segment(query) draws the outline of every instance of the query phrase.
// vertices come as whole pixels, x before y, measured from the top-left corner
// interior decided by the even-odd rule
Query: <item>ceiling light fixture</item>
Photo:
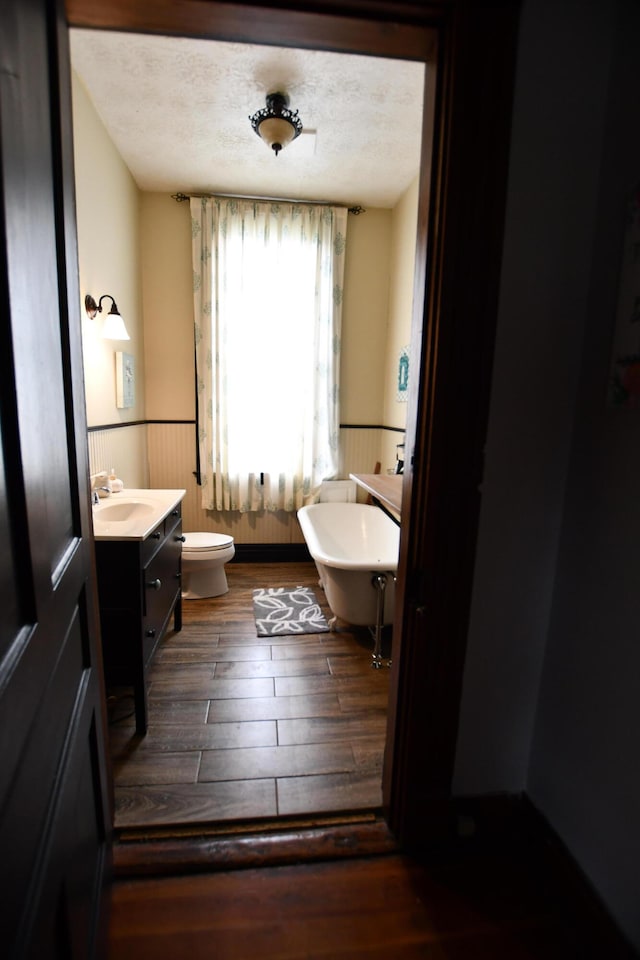
[[[124,340],[129,340],[130,338],[123,320],[118,309],[114,298],[110,295],[105,295],[101,296],[97,304],[92,295],[88,294],[85,297],[85,309],[89,317],[93,319],[97,313],[102,313],[102,299],[109,298],[112,302],[112,306],[103,323],[102,335],[105,339]]]
[[[302,132],[303,126],[298,116],[298,110],[292,111],[288,108],[289,100],[288,95],[278,92],[266,95],[266,106],[249,117],[253,130],[274,152],[277,157],[281,149],[295,139]]]

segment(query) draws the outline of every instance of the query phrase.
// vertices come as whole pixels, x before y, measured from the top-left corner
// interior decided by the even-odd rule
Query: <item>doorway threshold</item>
[[[155,876],[170,876],[200,872],[217,872],[389,854],[398,852],[398,844],[389,829],[380,810],[356,810],[301,817],[282,817],[278,819],[180,825],[148,828],[130,828],[116,831],[113,849],[113,868],[115,879]]]

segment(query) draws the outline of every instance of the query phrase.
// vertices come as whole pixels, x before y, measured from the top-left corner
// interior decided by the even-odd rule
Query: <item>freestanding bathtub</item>
[[[316,566],[329,605],[334,615],[350,624],[375,628],[374,666],[380,666],[381,626],[393,622],[396,574],[399,549],[399,527],[378,507],[366,504],[326,502],[302,507],[298,512],[298,518],[307,546]]]

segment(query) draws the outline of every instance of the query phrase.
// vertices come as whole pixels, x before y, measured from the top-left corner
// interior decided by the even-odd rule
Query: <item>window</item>
[[[224,198],[195,198],[191,199],[199,420],[198,429],[204,508],[220,510],[296,510],[313,496],[322,480],[336,475],[338,469],[340,328],[347,211],[343,209],[309,204],[246,201]]]

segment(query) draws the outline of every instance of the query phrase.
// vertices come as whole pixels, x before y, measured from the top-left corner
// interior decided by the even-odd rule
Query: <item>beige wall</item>
[[[193,306],[190,211],[188,202],[177,203],[169,194],[141,193],[142,280],[145,336],[146,406],[148,419],[195,419],[194,353],[193,332],[194,325]]]
[[[388,314],[392,216],[390,210],[369,208],[364,214],[348,216],[342,327],[341,379],[341,423],[381,425],[383,416],[384,372]]]
[[[87,419],[89,426],[124,423],[145,418],[144,342],[142,320],[139,221],[139,194],[134,181],[103,126],[81,82],[74,73],[72,86],[80,288]],[[128,487],[145,486],[148,481],[145,433],[139,429],[134,443],[129,429],[109,430],[109,437],[97,448],[91,445],[90,467],[93,472],[113,466]],[[90,292],[96,301],[104,294],[113,295],[121,311],[131,338],[127,341],[109,341],[101,337],[101,314],[92,320],[85,314],[83,297]],[[116,351],[125,351],[134,357],[136,373],[136,402],[132,408],[120,409],[116,406]],[[112,301],[106,300],[103,304],[107,313]]]
[[[413,298],[419,183],[417,176],[407,189],[392,212],[389,304],[385,359],[383,411],[383,424],[387,427],[405,428],[406,423],[407,403],[397,400],[398,363],[401,349],[410,345]],[[381,463],[383,471],[396,468],[396,444],[403,442],[403,434],[385,430],[382,435]]]

